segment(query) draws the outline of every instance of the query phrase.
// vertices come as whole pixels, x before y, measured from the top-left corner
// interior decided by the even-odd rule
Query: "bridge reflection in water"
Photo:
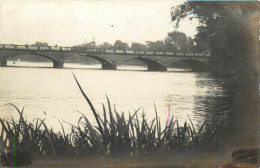
[[[144,62],[147,66],[147,71],[167,71],[167,67],[173,64],[178,64],[178,62],[183,62],[188,63],[191,67],[192,71],[203,71],[210,70],[210,66],[209,62],[210,54],[201,53],[185,52],[173,52],[151,51],[145,51],[121,50],[114,50],[102,48],[92,48],[70,47],[62,47],[52,46],[44,47],[25,45],[20,45],[0,44],[0,53],[1,55],[0,60],[1,66],[7,66],[7,60],[14,57],[18,57],[23,55],[40,56],[44,57],[52,61],[54,68],[63,68],[66,60],[75,58],[79,56],[89,57],[94,59],[98,61],[102,64],[102,69],[116,70],[118,64],[129,59],[136,59]]]

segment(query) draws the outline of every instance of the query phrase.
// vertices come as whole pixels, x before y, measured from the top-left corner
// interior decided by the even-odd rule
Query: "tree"
[[[162,41],[158,41],[154,42],[150,41],[146,41],[148,49],[148,50],[153,51],[165,51],[165,43]]]
[[[87,48],[95,48],[96,46],[96,42],[88,42],[90,43],[85,43],[78,45],[72,46],[74,47]]]
[[[179,50],[188,50],[192,49],[193,45],[193,40],[189,37],[187,37],[185,33],[180,32],[176,31],[174,31],[167,34],[169,35],[165,38],[166,50],[170,51]]]
[[[141,50],[147,50],[147,46],[143,44],[137,43],[132,43],[131,48],[131,49],[136,51]]]
[[[177,27],[180,20],[186,17],[195,18],[200,21],[200,27],[198,27],[198,33],[195,42],[200,43],[199,40],[209,44],[209,48],[213,56],[212,61],[213,65],[227,75],[242,68],[237,67],[233,67],[237,65],[232,62],[223,62],[223,60],[233,57],[233,53],[230,49],[236,48],[236,53],[242,57],[246,55],[245,52],[249,49],[245,49],[245,45],[242,43],[248,43],[244,40],[247,39],[250,41],[245,35],[237,36],[237,33],[241,33],[247,27],[248,17],[246,13],[252,11],[256,11],[257,4],[253,5],[250,3],[247,4],[239,2],[187,2],[177,7],[172,9],[172,20],[177,22]],[[248,7],[253,8],[248,10]]]
[[[195,40],[201,40],[201,43],[205,42],[209,44],[209,48],[212,56],[210,61],[216,73],[228,81],[225,87],[229,96],[230,105],[232,106],[228,115],[227,126],[222,132],[223,144],[228,143],[230,149],[255,147],[258,142],[257,135],[259,130],[258,123],[258,106],[259,101],[257,93],[258,93],[258,88],[257,84],[259,65],[259,58],[257,50],[258,46],[258,38],[257,34],[258,30],[259,10],[259,2],[192,2],[190,1],[172,9],[171,15],[173,21],[177,21],[175,26],[178,26],[181,19],[188,17],[191,19],[195,18],[199,20],[200,24],[199,30]]]
[[[108,43],[109,42],[105,42],[102,44],[98,45],[98,48],[111,49],[113,48],[113,45]]]
[[[35,42],[35,44],[31,44],[34,46],[43,47],[48,47],[49,46],[47,42]]]
[[[196,47],[194,47],[194,51],[197,52],[209,52],[210,48],[209,43],[209,35],[207,30],[208,29],[203,26],[198,26],[197,29],[198,33],[195,35],[194,42],[196,43]]]
[[[114,49],[123,50],[124,49],[128,49],[129,47],[127,43],[123,42],[120,40],[116,40],[116,42],[114,44]]]

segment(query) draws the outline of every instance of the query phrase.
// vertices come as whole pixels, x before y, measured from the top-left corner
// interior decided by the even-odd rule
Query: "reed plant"
[[[13,118],[10,120],[0,119],[0,143],[2,151],[2,159],[6,156],[8,152],[15,154],[15,151],[28,151],[35,159],[43,157],[53,157],[88,158],[108,158],[129,157],[133,158],[138,157],[143,157],[147,158],[165,153],[172,153],[185,150],[192,151],[199,149],[211,142],[217,142],[216,132],[219,131],[209,127],[204,123],[197,131],[189,117],[189,122],[185,122],[183,126],[180,126],[178,121],[172,117],[169,124],[166,121],[164,125],[159,118],[155,106],[155,118],[149,123],[144,112],[140,113],[140,108],[131,114],[125,115],[125,113],[118,113],[115,106],[112,107],[109,99],[107,96],[107,107],[103,104],[103,111],[102,115],[97,112],[90,100],[81,87],[77,79],[74,74],[75,80],[83,96],[90,107],[95,118],[96,124],[91,124],[87,116],[79,112],[81,116],[78,120],[77,124],[73,124],[63,121],[71,126],[71,132],[66,134],[62,122],[58,120],[62,128],[62,132],[55,133],[52,128],[48,128],[44,119],[35,118],[32,122],[28,122],[24,115],[24,109],[21,110],[13,104],[8,104],[15,108],[19,115],[18,121]],[[10,159],[6,162],[13,162],[12,158]]]

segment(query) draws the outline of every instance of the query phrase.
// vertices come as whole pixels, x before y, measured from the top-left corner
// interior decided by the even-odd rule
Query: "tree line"
[[[175,31],[168,33],[168,35],[164,40],[150,41],[146,41],[145,44],[134,42],[130,45],[127,44],[127,43],[120,40],[116,40],[113,45],[105,41],[103,44],[99,44],[99,45],[95,42],[94,41],[74,46],[75,47],[97,48],[113,49],[124,50],[122,49],[134,50],[138,50],[157,51],[163,51],[190,50],[194,50],[194,40],[191,38],[186,36],[186,34],[181,32]]]
[[[175,31],[168,33],[167,37],[163,40],[151,41],[146,41],[145,44],[134,42],[130,45],[126,42],[120,41],[122,40],[117,40],[112,44],[105,42],[101,44],[98,44],[94,41],[89,42],[87,43],[83,43],[78,45],[74,45],[73,47],[92,48],[98,48],[111,49],[122,50],[127,49],[125,50],[146,51],[166,51],[170,52],[179,51],[198,51],[196,43],[196,41],[190,37],[189,37],[184,33],[176,31]],[[48,43],[44,42],[36,42],[36,43],[32,45],[37,46],[45,46],[43,47],[49,46]],[[208,51],[206,50],[201,50],[200,48],[200,51]]]

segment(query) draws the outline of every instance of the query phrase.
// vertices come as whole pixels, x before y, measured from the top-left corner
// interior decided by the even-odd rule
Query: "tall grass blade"
[[[200,135],[202,131],[204,126],[205,126],[206,121],[204,121],[198,132],[198,135]]]
[[[84,92],[79,83],[74,73],[73,74],[74,78],[82,94],[87,101],[93,113],[99,127],[99,130],[103,138],[104,136],[103,130],[100,123],[100,122],[98,118],[98,114],[96,112],[94,107],[91,102],[87,96]]]
[[[63,137],[65,141],[66,136],[65,131],[63,125],[60,120],[56,118],[60,124],[62,128],[63,133]]]
[[[196,133],[195,128],[191,119],[189,116],[190,115],[187,115],[192,126],[193,130],[192,132],[193,132],[196,137]]]
[[[47,134],[47,136],[49,143],[51,146],[52,152],[54,157],[57,157],[57,154],[55,149],[54,144],[49,131],[45,123],[43,122],[42,122],[44,127]],[[41,119],[38,120],[43,121]],[[52,129],[51,127],[51,131],[52,133]]]
[[[104,132],[105,132],[105,137],[107,137],[109,133],[109,131],[107,126],[107,116],[106,116],[106,110],[104,104],[102,103],[102,107],[103,107],[103,113],[104,113]],[[107,140],[107,139],[106,140]],[[106,141],[105,141],[106,142]],[[106,144],[107,144],[107,143]]]
[[[159,124],[157,111],[156,106],[154,101],[154,105],[156,117],[156,123],[157,129],[157,133],[158,139],[160,135],[159,128]]]

